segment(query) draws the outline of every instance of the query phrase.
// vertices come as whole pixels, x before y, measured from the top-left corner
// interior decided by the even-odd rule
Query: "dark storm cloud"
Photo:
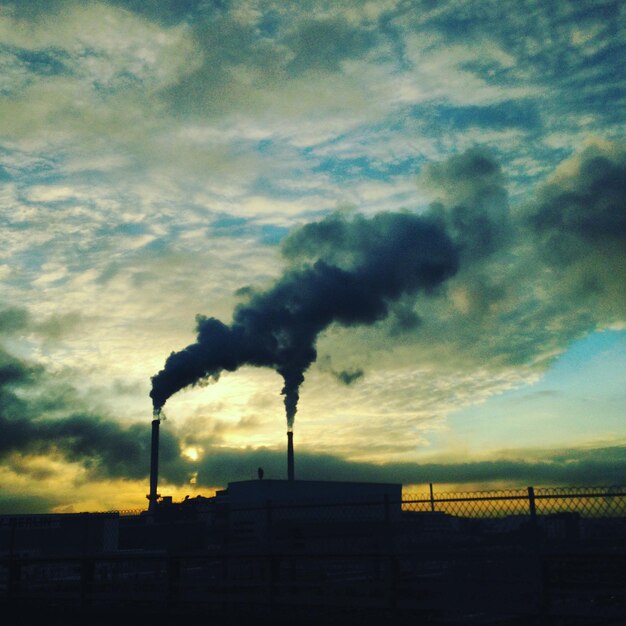
[[[432,291],[457,271],[457,251],[444,231],[430,220],[408,213],[383,213],[369,219],[356,215],[351,220],[341,215],[333,215],[317,223],[308,224],[286,239],[284,254],[295,263],[317,252],[313,263],[303,262],[292,267],[267,291],[251,291],[248,301],[235,308],[232,325],[228,326],[216,319],[197,316],[198,341],[168,358],[164,368],[152,378],[151,396],[157,413],[171,395],[182,388],[219,375],[222,370],[233,371],[244,365],[271,367],[283,376],[286,413],[289,426],[293,424],[301,385],[306,371],[316,358],[316,341],[319,334],[332,323],[348,326],[372,324],[388,317],[390,303],[407,294]]]
[[[504,481],[526,485],[554,485],[599,486],[622,485],[626,469],[626,449],[622,446],[588,449],[548,450],[529,459],[504,458],[487,461],[452,463],[394,463],[378,464],[351,462],[331,455],[315,454],[303,451],[298,452],[296,458],[298,478],[304,480],[331,480],[393,482],[409,485],[435,483],[450,483],[463,484]],[[224,485],[230,481],[251,479],[256,477],[256,467],[263,467],[266,479],[284,479],[286,472],[285,452],[263,449],[229,450],[214,448],[207,451],[205,458],[198,466],[198,484],[206,486]]]
[[[428,185],[438,198],[429,210],[449,234],[461,252],[460,270],[447,283],[446,292],[418,303],[404,303],[406,307],[418,314],[423,323],[414,327],[389,326],[388,333],[416,342],[416,348],[439,355],[437,360],[463,367],[486,367],[495,370],[502,367],[528,366],[541,371],[572,342],[591,332],[622,322],[626,311],[622,288],[626,281],[625,196],[624,181],[626,177],[624,149],[614,144],[596,143],[562,163],[548,182],[537,189],[534,198],[510,209],[502,172],[494,157],[478,148],[424,168],[419,184]]]
[[[0,404],[0,413],[5,410],[9,402],[9,397],[3,398],[5,387],[13,388],[14,386],[27,385],[37,382],[41,377],[43,370],[40,366],[29,364],[13,356],[0,348],[0,398],[4,399]],[[17,403],[21,401],[16,398]]]
[[[542,280],[536,283],[546,290],[545,323],[563,327],[562,338],[570,340],[590,331],[623,321],[626,314],[624,287],[626,283],[626,154],[623,147],[611,146],[591,146],[558,170],[552,181],[541,190],[536,201],[521,212],[521,231],[543,270]]]
[[[626,152],[621,151],[615,154],[604,154],[596,149],[590,149],[582,154],[576,171],[569,175],[558,178],[543,189],[538,202],[528,213],[526,218],[538,240],[540,250],[550,264],[565,267],[580,259],[589,258],[595,263],[611,263],[612,269],[622,276],[626,265]]]
[[[57,500],[53,497],[44,497],[32,495],[28,495],[0,494],[0,514],[41,514],[42,511],[49,511],[57,504]]]
[[[504,184],[505,180],[500,166],[491,153],[475,148],[450,158],[444,162],[427,165],[421,177],[422,183],[432,188],[442,200],[431,205],[431,213],[436,217],[459,244],[462,254],[470,259],[486,256],[505,244],[509,235],[510,224],[508,218],[508,195]]]
[[[0,431],[3,435],[0,444],[0,457],[12,452],[18,452],[23,455],[34,454],[58,454],[69,462],[79,463],[89,470],[94,477],[139,479],[147,477],[147,460],[150,454],[150,425],[139,424],[123,427],[111,420],[92,414],[73,414],[66,417],[58,418],[22,420],[0,417]],[[179,457],[178,444],[169,433],[164,432],[161,442],[162,474],[177,482],[183,482],[188,474],[173,469]]]
[[[0,349],[0,459],[5,459],[14,453],[21,455],[58,455],[68,461],[82,464],[96,478],[143,478],[147,476],[151,434],[149,424],[135,424],[123,426],[109,418],[81,410],[80,403],[66,390],[55,389],[54,383],[47,379],[44,369],[17,358]],[[176,482],[184,482],[188,471],[181,457],[179,444],[171,433],[164,431],[161,438],[162,475]]]

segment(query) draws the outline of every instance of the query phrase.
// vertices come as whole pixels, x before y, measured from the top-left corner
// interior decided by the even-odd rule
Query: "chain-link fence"
[[[119,516],[123,517],[127,517],[140,515],[143,511],[142,509],[118,509],[120,510],[111,511],[111,512],[119,514]]]
[[[316,624],[331,615],[337,624],[359,607],[365,612],[352,623],[376,623],[397,615],[396,624],[421,621],[448,626],[453,623],[543,623],[553,625],[580,623],[602,626],[622,618],[626,610],[626,488],[542,488],[473,492],[440,492],[434,485],[425,493],[356,501],[320,502],[288,501],[269,501],[248,507],[216,498],[209,507],[205,498],[194,519],[189,503],[184,508],[168,501],[154,514],[94,514],[0,517],[0,615],[3,610],[41,608],[41,622],[51,610],[82,610],[88,624],[105,609],[117,624],[129,607],[144,620],[146,612],[152,612],[151,624],[162,614],[179,610],[220,623],[246,622],[260,611],[299,613],[299,622],[314,614]],[[239,610],[244,612],[236,622],[231,619]],[[492,621],[473,621],[479,614]]]
[[[333,502],[271,501],[255,506],[230,506],[228,510],[229,523],[234,528],[244,532],[292,522],[307,522],[311,524],[352,522],[391,523],[407,518],[413,513],[435,513],[456,518],[480,519],[514,517],[519,518],[544,517],[562,514],[591,519],[607,519],[626,518],[626,487],[584,487],[540,488],[463,492],[439,492],[431,486],[429,493],[404,493],[400,501],[385,497],[378,500],[371,500]]]
[[[549,487],[458,492],[436,490],[436,486],[431,485],[429,492],[403,492],[401,503],[388,499],[376,501],[342,502],[276,502],[268,501],[262,505],[230,507],[230,512],[243,523],[247,520],[265,517],[274,521],[300,519],[304,510],[311,521],[333,521],[358,519],[388,520],[401,512],[439,512],[458,517],[476,518],[499,517],[518,515],[547,515],[561,513],[575,513],[582,517],[595,518],[626,517],[626,486],[602,487]],[[122,517],[131,517],[146,514],[141,508],[110,511]]]
[[[247,543],[267,534],[269,529],[297,525],[311,532],[328,524],[340,526],[356,522],[360,524],[380,525],[413,519],[416,514],[436,513],[438,526],[443,527],[442,516],[450,520],[501,520],[500,525],[507,519],[514,524],[533,518],[544,519],[568,516],[596,522],[612,523],[626,520],[626,487],[550,487],[464,492],[439,491],[436,486],[430,485],[429,491],[420,493],[403,492],[401,500],[387,495],[380,498],[351,499],[348,493],[345,499],[332,501],[309,501],[305,490],[298,501],[284,500],[270,500],[252,505],[212,502],[210,506],[205,505],[197,519],[226,528],[233,543]],[[176,505],[171,504],[158,513],[161,522],[179,523]],[[115,513],[131,522],[147,513],[139,510],[120,510]],[[194,519],[193,511],[187,507],[185,520]],[[294,543],[298,543],[298,537],[293,538]]]
[[[502,517],[514,515],[545,515],[561,513],[570,513],[589,518],[607,518],[626,517],[626,487],[579,487],[537,488],[531,487],[524,489],[465,492],[436,492],[431,486],[430,493],[412,494],[403,494],[402,511],[439,511],[453,516],[475,518]]]

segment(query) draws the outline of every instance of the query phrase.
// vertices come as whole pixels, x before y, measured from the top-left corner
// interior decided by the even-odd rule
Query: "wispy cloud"
[[[149,380],[169,355],[194,341],[194,315],[201,313],[229,323],[243,293],[268,292],[293,260],[281,256],[282,241],[301,241],[310,261],[340,262],[316,239],[302,236],[340,216],[349,221],[402,210],[437,221],[459,250],[459,271],[424,299],[405,295],[389,307],[388,317],[367,328],[328,327],[317,339],[320,367],[313,365],[302,388],[300,435],[340,458],[364,461],[409,460],[427,445],[450,412],[538,378],[574,340],[601,328],[624,328],[624,172],[623,9],[617,0],[548,3],[532,0],[482,3],[384,0],[379,2],[238,2],[103,0],[87,3],[70,0],[5,1],[0,14],[0,286],[3,358],[44,370],[13,398],[30,395],[27,428],[36,441],[50,416],[34,402],[38,387],[74,389],[58,419],[79,415],[94,422],[93,432],[125,437],[131,424],[150,417]],[[171,399],[169,429],[184,443],[194,420],[219,427],[220,445],[275,446],[283,435],[278,376],[245,367],[212,387],[182,392]],[[71,466],[84,468],[88,457],[76,451]],[[256,428],[236,429],[241,419]],[[53,452],[44,445],[38,459]]]

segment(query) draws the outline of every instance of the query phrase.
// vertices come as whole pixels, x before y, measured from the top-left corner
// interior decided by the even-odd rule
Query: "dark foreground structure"
[[[402,496],[401,485],[287,480],[261,480],[233,483],[213,498],[191,498],[177,504],[163,497],[147,511],[132,515],[104,514],[22,515],[0,517],[0,604],[2,623],[11,626],[26,624],[179,624],[191,619],[216,626],[235,624],[346,625],[390,624],[609,625],[626,624],[626,490],[621,488],[528,490],[478,493]]]

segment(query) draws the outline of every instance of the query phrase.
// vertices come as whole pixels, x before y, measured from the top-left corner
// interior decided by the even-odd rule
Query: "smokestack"
[[[288,443],[288,449],[287,453],[288,459],[288,480],[294,480],[294,459],[293,436],[293,431],[287,431]]]
[[[152,421],[151,449],[150,468],[150,492],[147,496],[149,503],[148,511],[153,512],[155,511],[159,495],[157,492],[158,474],[159,439],[159,430],[160,420],[157,418]]]

